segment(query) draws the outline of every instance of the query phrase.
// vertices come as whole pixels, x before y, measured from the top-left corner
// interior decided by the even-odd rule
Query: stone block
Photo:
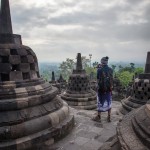
[[[41,97],[39,96],[40,97],[31,96],[33,97],[29,97],[28,105],[30,106],[34,106],[40,103],[41,103]]]
[[[24,49],[17,49],[18,55],[22,56],[26,56],[27,55],[27,51]]]
[[[0,73],[9,73],[11,70],[11,64],[7,63],[0,63]]]
[[[80,146],[84,145],[84,144],[89,142],[91,140],[89,138],[79,137],[81,136],[77,137],[74,141],[74,143],[75,143]]]
[[[23,80],[22,73],[21,71],[12,71],[14,72],[10,72],[10,81],[18,81]]]
[[[10,135],[11,137],[10,127],[6,126],[2,127],[0,127],[0,140],[3,141],[9,139]]]
[[[20,64],[21,63],[20,56],[18,55],[10,55],[9,58],[10,63],[13,64]]]
[[[10,54],[10,49],[0,49],[0,56],[9,56]]]
[[[18,101],[17,104],[17,108],[20,109],[28,107],[28,102],[24,100],[22,101]]]
[[[29,73],[31,78],[34,79],[38,78],[37,77],[37,75],[36,71],[30,71]]]
[[[62,111],[58,111],[57,113],[59,117],[60,122],[64,120],[66,117],[66,116],[65,112],[61,110]]]
[[[39,64],[35,63],[35,71],[39,71],[38,66],[38,65]]]
[[[34,59],[32,55],[27,55],[28,62],[30,63],[34,63]]]
[[[30,67],[29,63],[21,63],[20,66],[20,70],[23,72],[29,72],[30,71]]]
[[[59,117],[57,113],[58,112],[54,112],[50,114],[49,113],[49,117],[51,121],[53,127],[54,127],[59,124]]]

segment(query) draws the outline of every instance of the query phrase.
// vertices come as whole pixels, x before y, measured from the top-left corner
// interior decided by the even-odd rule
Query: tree
[[[96,69],[92,67],[86,67],[86,69],[85,69],[87,74],[90,75],[92,75],[95,80],[96,78],[97,69]]]
[[[130,63],[131,71],[134,72],[135,68],[134,64],[135,65],[134,63]]]
[[[140,67],[137,67],[137,69],[136,67],[134,71],[135,75],[138,75],[144,72],[144,69]]]
[[[88,66],[89,68],[90,59],[86,58],[86,56],[83,56],[81,57],[82,61],[82,65],[85,70]]]
[[[97,67],[99,63],[95,61],[93,64],[93,67],[96,68]]]
[[[65,80],[68,80],[69,77],[72,72],[73,69],[75,64],[74,60],[72,59],[67,58],[66,61],[64,61],[60,64],[59,69],[60,69],[60,73],[61,73]]]
[[[129,71],[129,72],[133,73],[135,69],[134,65],[136,65],[134,63],[130,63],[130,66],[128,65],[124,67],[123,68],[120,64],[119,67],[119,72]]]
[[[75,66],[76,64],[73,59],[66,58],[66,61],[63,61],[60,65],[59,67],[60,71],[60,72],[65,79],[68,80],[68,79],[71,74],[73,69],[75,69]],[[90,62],[90,59],[86,58],[86,56],[82,56],[81,59],[82,59],[82,63],[83,69],[85,69],[89,75],[90,73],[91,75],[91,71],[92,72],[96,73],[95,72],[93,68],[89,66]]]
[[[119,72],[121,72],[123,68],[120,64],[118,67],[119,68]]]
[[[130,81],[131,83],[134,73],[130,73],[129,71],[123,71],[121,72],[119,74],[119,72],[116,74],[122,85],[122,86],[127,87],[129,83]]]
[[[116,74],[120,81],[122,85],[126,87],[127,85],[128,87],[128,84],[132,81],[134,74],[137,78],[137,74],[138,75],[144,71],[143,68],[139,67],[136,68],[134,63],[130,63],[130,66],[128,65],[124,67],[123,68],[120,64],[118,72],[116,72]]]
[[[115,71],[116,65],[111,65],[113,72],[113,76],[115,73]]]

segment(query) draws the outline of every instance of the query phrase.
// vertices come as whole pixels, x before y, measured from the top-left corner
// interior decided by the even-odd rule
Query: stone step
[[[79,109],[89,110],[96,109],[97,108],[97,104],[95,104],[93,105],[81,106],[70,106],[77,109]]]
[[[82,99],[79,94],[78,98],[76,97],[71,97],[71,94],[70,96],[62,95],[61,94],[62,99],[63,99],[69,102],[84,102],[97,101],[97,96],[96,95],[83,98]]]
[[[97,101],[87,101],[83,102],[71,101],[65,101],[67,102],[69,106],[86,106],[93,105],[97,104]]]
[[[96,92],[92,90],[90,90],[87,92],[78,92],[68,91],[68,89],[65,93],[66,96],[75,97],[79,98],[78,97],[82,98],[89,97],[93,95],[96,95]]]

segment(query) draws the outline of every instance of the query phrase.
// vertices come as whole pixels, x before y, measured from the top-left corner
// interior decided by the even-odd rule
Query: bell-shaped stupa
[[[147,104],[144,105],[139,108],[134,110],[130,112],[126,115],[124,116],[122,121],[118,124],[117,129],[117,134],[104,144],[100,149],[101,150],[149,150],[150,148],[150,126],[150,101],[148,101]]]
[[[121,123],[120,122],[117,128],[117,135],[118,139],[119,149],[115,149],[118,150],[149,150],[150,148],[150,111],[150,104],[147,103],[147,104],[141,107],[136,110],[134,110],[126,115],[123,119]]]
[[[52,140],[53,141],[57,140],[64,135],[69,132],[73,126],[73,116],[69,115],[69,111],[68,104],[64,102],[61,98],[57,96],[58,90],[57,88],[53,87],[47,82],[40,77],[39,72],[37,58],[35,54],[32,49],[26,46],[22,45],[21,36],[13,34],[11,22],[11,17],[10,13],[9,0],[1,0],[0,15],[0,150],[14,150],[37,149],[43,143],[48,140]]]
[[[78,53],[77,56],[77,61],[76,68],[70,76],[69,78],[68,85],[66,92],[63,93],[61,97],[63,99],[71,106],[75,108],[84,109],[95,109],[96,107],[97,100],[96,99],[96,92],[91,89],[90,82],[88,75],[87,75],[85,70],[82,67],[81,53]]]
[[[122,100],[122,108],[120,109],[121,113],[126,114],[131,111],[142,106],[142,105],[146,104],[149,99],[150,101],[150,52],[147,53],[147,58],[145,68],[145,72],[143,74],[139,74],[139,77],[134,80],[132,93],[131,96],[128,97]]]

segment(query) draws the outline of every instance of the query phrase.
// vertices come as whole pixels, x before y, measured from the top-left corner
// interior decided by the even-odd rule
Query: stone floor
[[[77,110],[73,108],[70,108],[71,113],[74,115],[75,119],[75,126],[71,133],[61,140],[51,146],[48,145],[51,144],[52,141],[47,142],[45,146],[41,149],[44,150],[98,150],[103,144],[103,143],[107,141],[116,134],[116,128],[117,124],[122,117],[118,110],[121,105],[121,103],[116,101],[113,101],[112,108],[112,122],[110,123],[107,122],[107,113],[102,113],[102,123],[93,121],[90,119],[96,114],[96,110],[88,111],[90,110]]]

